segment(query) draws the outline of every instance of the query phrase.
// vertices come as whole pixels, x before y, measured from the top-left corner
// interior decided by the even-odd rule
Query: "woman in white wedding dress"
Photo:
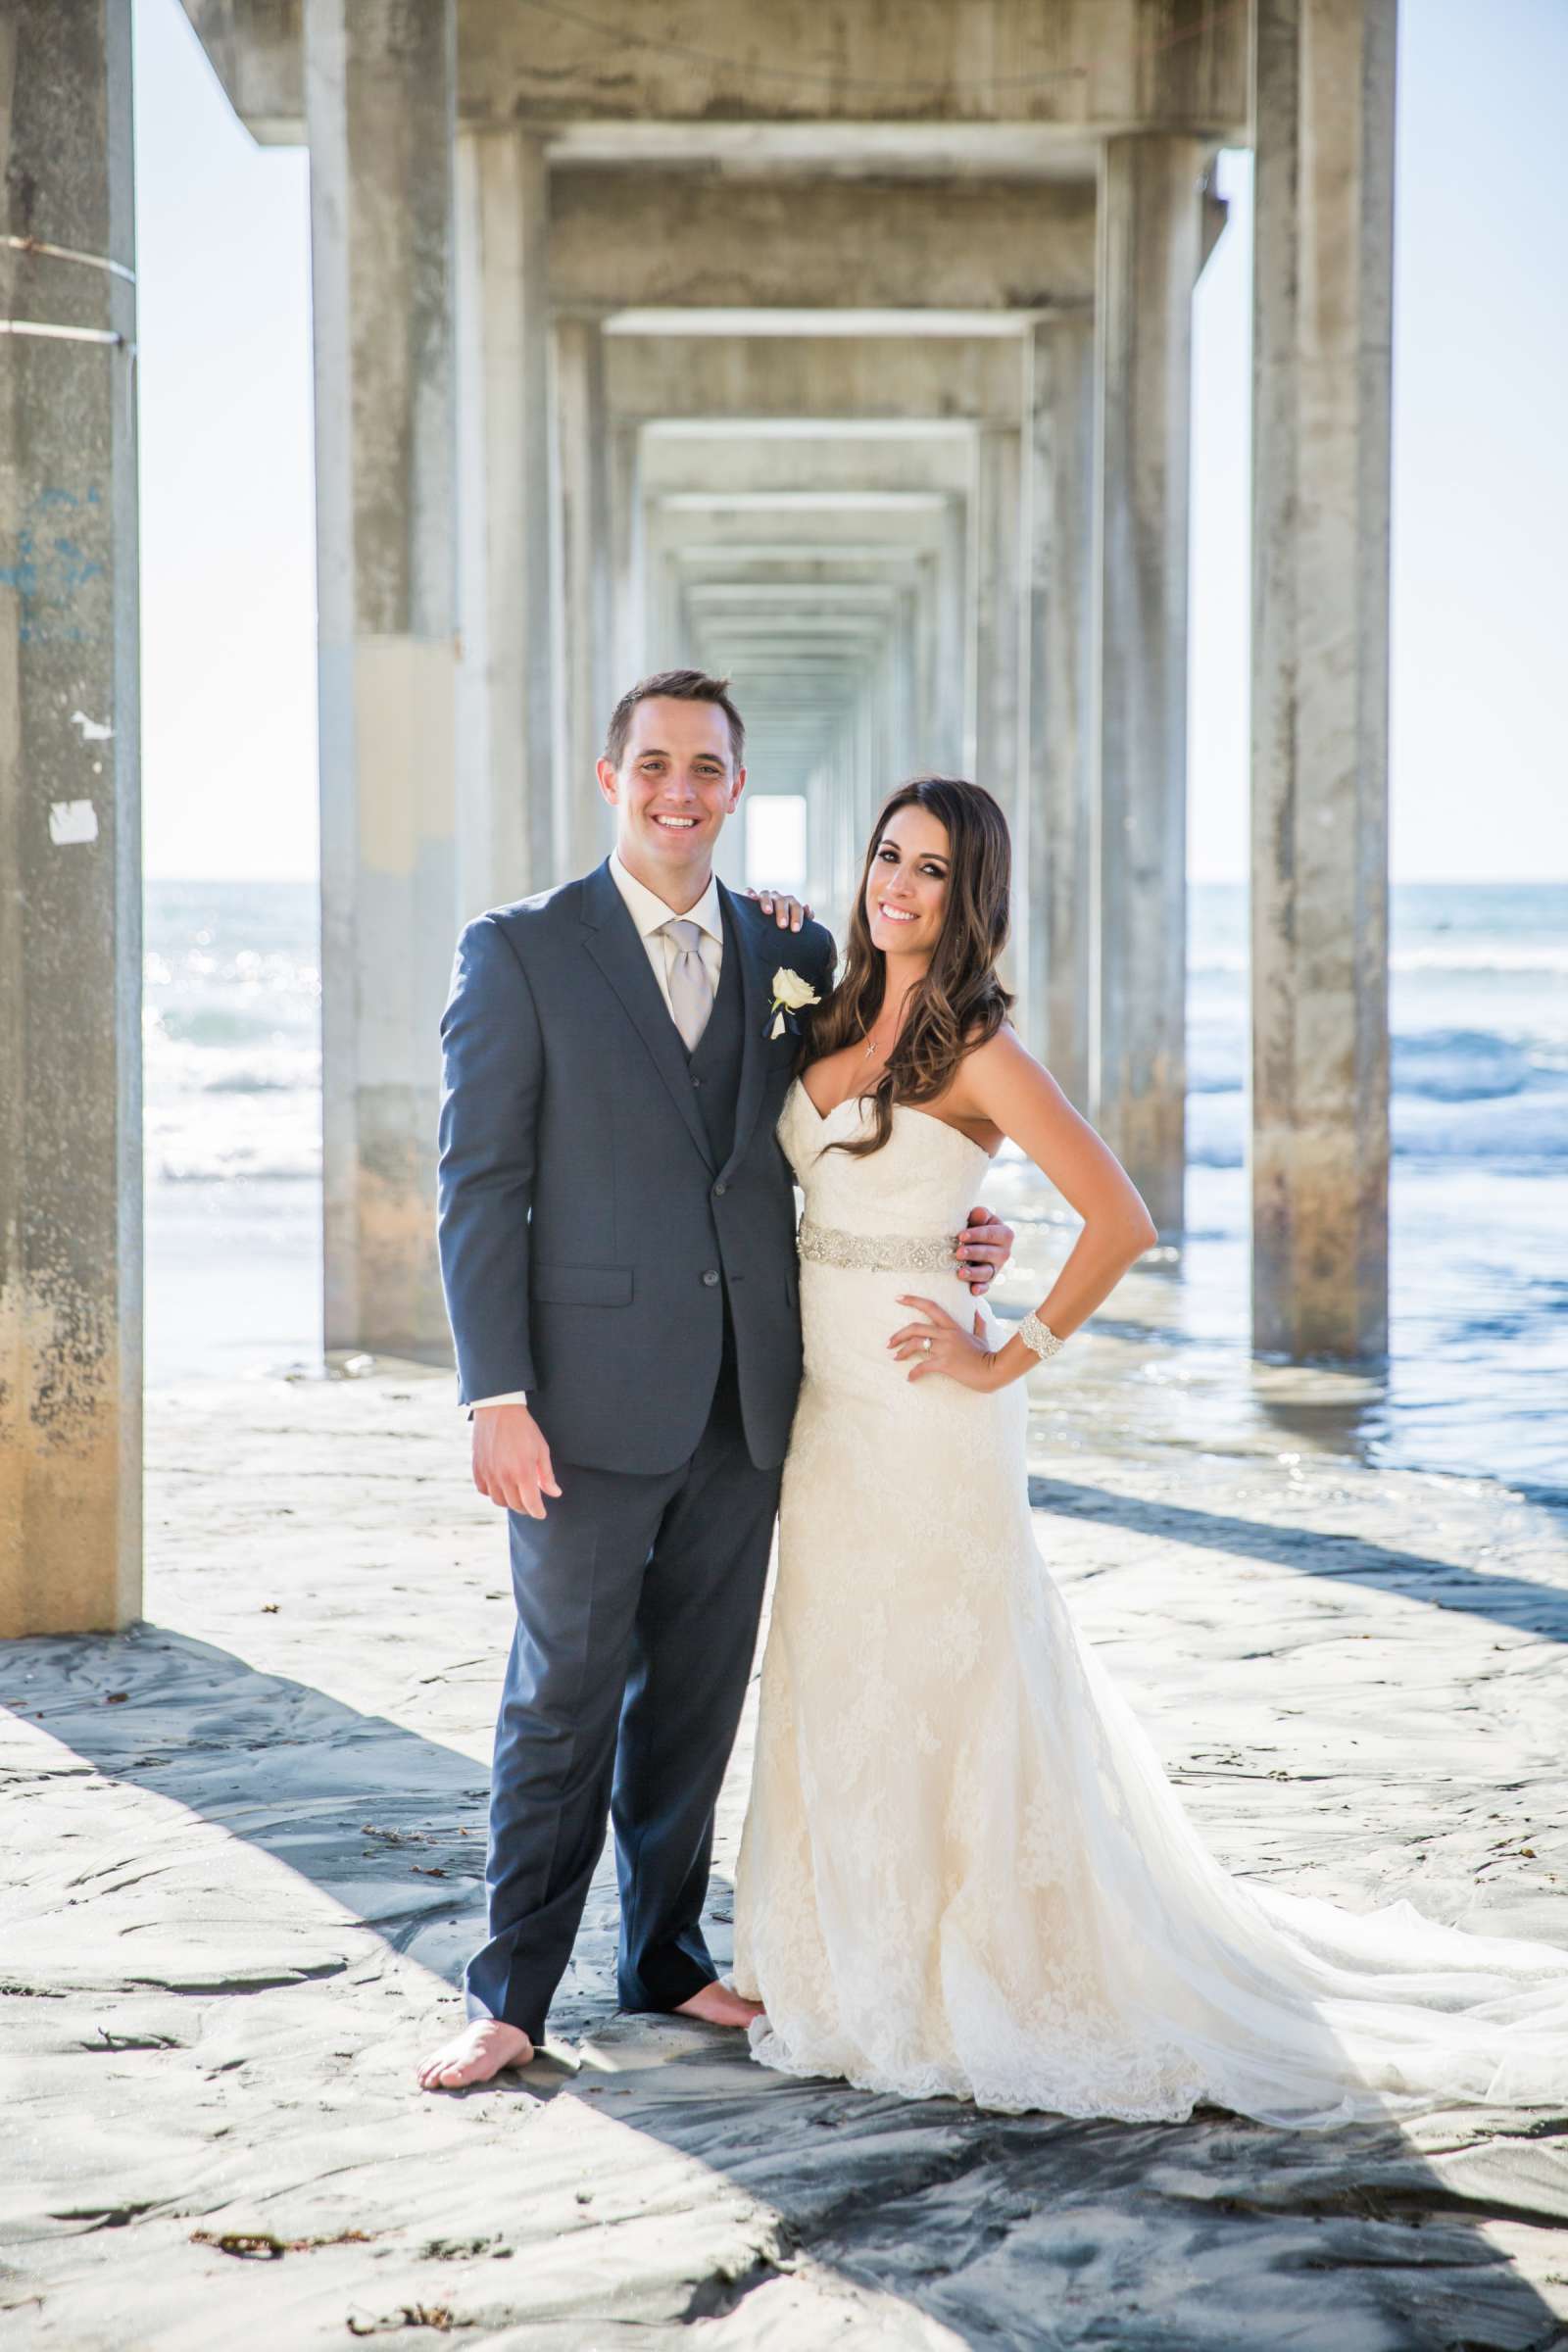
[[[1365,1915],[1230,1878],[1191,1828],[1148,1740],[1076,1631],[1037,1548],[1026,1495],[1024,1373],[1082,1324],[1154,1234],[1120,1165],[1010,1032],[995,964],[1005,936],[1009,848],[1001,809],[978,786],[933,777],[895,792],[873,831],[842,980],[813,1022],[809,1062],[787,1098],[778,1132],[806,1198],[800,1249],[805,1375],[783,1485],[776,1594],[764,1664],[755,1778],[737,1876],[735,1989],[764,2005],[750,2034],[764,2066],[911,2096],[951,2094],[992,2109],[1177,2120],[1204,2101],[1270,2123],[1316,2127],[1446,2105],[1568,2104],[1568,1953],[1429,1923],[1403,1901]],[[1004,1133],[1038,1162],[1084,1218],[1083,1232],[1038,1314],[1008,1331],[972,1302],[951,1264],[953,1247]]]

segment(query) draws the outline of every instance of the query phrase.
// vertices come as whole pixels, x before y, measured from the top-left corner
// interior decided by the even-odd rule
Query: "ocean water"
[[[1391,1356],[1385,1377],[1355,1387],[1356,1405],[1332,1421],[1331,1440],[1370,1458],[1568,1489],[1568,884],[1398,887],[1393,902],[1394,1142]],[[319,990],[316,894],[312,885],[152,882],[146,907],[147,1368],[153,1382],[319,1363]],[[1189,1013],[1189,1229],[1180,1252],[1144,1276],[1140,1315],[1233,1374],[1238,1395],[1247,1384],[1246,897],[1241,887],[1198,886],[1192,896]]]

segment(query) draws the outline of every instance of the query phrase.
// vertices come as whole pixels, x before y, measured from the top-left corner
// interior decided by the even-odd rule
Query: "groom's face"
[[[746,770],[735,767],[728,722],[721,708],[711,703],[651,697],[636,706],[620,766],[599,761],[600,790],[617,812],[617,847],[624,862],[657,890],[662,879],[706,878],[721,825],[738,804]]]

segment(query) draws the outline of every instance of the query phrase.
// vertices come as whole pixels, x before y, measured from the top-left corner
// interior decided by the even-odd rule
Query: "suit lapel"
[[[710,1146],[697,1106],[689,1065],[683,1045],[654,976],[643,941],[605,862],[586,878],[583,887],[584,945],[619,1001],[644,1043],[707,1166],[714,1166]]]
[[[718,887],[728,937],[738,949],[743,991],[743,1057],[737,1098],[733,1146],[724,1174],[739,1164],[748,1150],[762,1102],[768,1059],[765,1026],[766,1010],[771,998],[770,973],[765,970],[767,941],[755,938],[753,926],[743,919],[731,893],[720,883]]]

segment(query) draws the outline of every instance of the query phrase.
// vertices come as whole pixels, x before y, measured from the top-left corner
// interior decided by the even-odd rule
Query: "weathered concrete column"
[[[975,583],[975,780],[992,793],[1006,814],[1013,845],[1012,933],[1004,967],[1007,984],[1017,991],[1028,957],[1029,909],[1025,880],[1028,867],[1028,811],[1022,785],[1022,719],[1023,578],[1020,519],[1021,435],[1016,425],[983,425],[976,433],[972,573]]]
[[[1256,20],[1252,666],[1252,1318],[1254,1346],[1291,1354],[1377,1355],[1387,1348],[1388,1226],[1387,787],[1391,368],[1396,0],[1259,0]]]
[[[619,422],[612,427],[611,446],[611,523],[612,538],[613,661],[610,684],[612,702],[648,669],[644,655],[646,609],[643,496],[641,477],[641,428],[636,422]],[[608,717],[608,710],[601,715],[601,726]]]
[[[311,149],[319,613],[326,1347],[408,1351],[440,1348],[447,1338],[433,1245],[433,1167],[439,1066],[437,1030],[456,924],[454,757],[456,508],[453,334],[453,19],[450,0],[415,10],[391,0],[305,0],[306,109]]]
[[[1099,216],[1097,444],[1096,788],[1098,798],[1096,1121],[1134,1178],[1162,1233],[1182,1225],[1185,1144],[1185,929],[1187,648],[1191,298],[1201,261],[1203,145],[1183,135],[1113,136],[1102,150]]]
[[[564,709],[557,775],[557,826],[562,874],[582,873],[598,862],[609,847],[608,813],[593,775],[611,707],[619,688],[612,685],[614,547],[611,517],[611,467],[602,328],[590,320],[563,319],[556,328],[556,415],[560,472]]]
[[[975,682],[969,615],[970,548],[966,514],[960,499],[949,497],[941,514],[937,579],[938,634],[942,650],[938,729],[933,763],[939,772],[972,777],[976,765]]]
[[[17,0],[7,14],[0,103],[6,242],[0,256],[0,1636],[119,1629],[139,1615],[141,1588],[141,1428],[140,865],[136,451],[132,366],[135,338],[130,0],[100,0],[63,12],[49,0]]]
[[[459,596],[463,639],[458,690],[459,900],[465,917],[546,886],[558,877],[554,778],[558,662],[553,590],[548,262],[548,182],[543,141],[527,131],[510,128],[460,138],[458,145],[460,485]]]
[[[1033,913],[1021,1004],[1025,1034],[1076,1106],[1087,1109],[1091,1094],[1093,845],[1092,824],[1093,755],[1092,710],[1094,444],[1094,330],[1088,313],[1038,323],[1030,333],[1025,502],[1028,575],[1026,781],[1029,808],[1022,884]]]

